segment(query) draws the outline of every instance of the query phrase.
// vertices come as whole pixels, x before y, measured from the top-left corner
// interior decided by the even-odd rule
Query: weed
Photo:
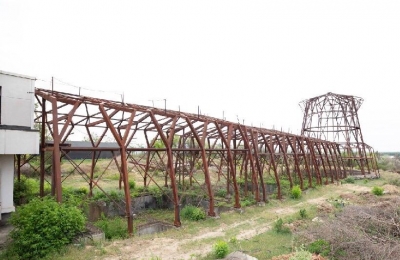
[[[187,205],[181,210],[181,214],[184,219],[186,219],[196,221],[202,220],[206,218],[206,216],[205,212],[201,209],[197,207],[191,205]]]
[[[129,180],[129,187],[131,190],[135,189],[136,185],[135,181],[133,180]]]
[[[228,255],[229,249],[228,244],[224,241],[217,241],[213,246],[213,252],[215,256],[217,259],[221,259],[225,257],[226,257],[227,253]]]
[[[377,186],[373,187],[373,188],[371,192],[377,196],[379,196],[383,195],[384,189],[382,187],[378,187]]]
[[[296,247],[296,253],[288,259],[291,260],[308,260],[312,258],[312,255],[309,251],[305,250],[303,246],[298,249]]]
[[[225,189],[221,189],[217,191],[215,195],[219,197],[225,198],[227,194],[227,191]]]
[[[300,209],[299,213],[301,218],[304,219],[308,217],[308,215],[306,209]]]
[[[235,237],[231,237],[229,241],[229,243],[234,244],[232,245],[236,245],[238,243],[238,239]]]
[[[323,256],[328,256],[330,253],[331,252],[330,247],[330,243],[327,241],[322,239],[318,239],[311,243],[307,246],[307,250],[312,253],[319,254],[320,254]]]
[[[124,239],[128,237],[126,220],[124,218],[118,217],[110,219],[106,218],[103,213],[101,217],[94,225],[101,229],[105,234],[106,239],[120,239],[118,238]]]
[[[302,193],[301,189],[300,187],[296,185],[297,186],[294,186],[291,190],[291,197],[295,199],[299,199],[301,197]]]
[[[281,233],[285,234],[286,233],[290,233],[290,229],[284,225],[284,223],[282,219],[280,218],[274,222],[273,227],[273,231],[274,229],[276,233]]]
[[[350,176],[346,178],[342,181],[345,183],[349,183],[354,184],[355,183],[355,179],[352,177]]]

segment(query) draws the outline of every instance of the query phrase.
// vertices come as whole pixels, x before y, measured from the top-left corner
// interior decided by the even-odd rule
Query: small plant
[[[308,217],[308,213],[307,213],[306,209],[300,209],[299,213],[301,218],[304,219]]]
[[[384,189],[381,187],[379,187],[375,186],[374,188],[373,186],[372,193],[375,194],[376,196],[380,196],[383,195]]]
[[[245,179],[244,178],[240,178],[240,176],[237,180],[237,183],[239,186],[243,186],[245,183]]]
[[[11,215],[10,222],[15,228],[10,235],[13,240],[10,249],[22,259],[37,259],[45,256],[52,252],[60,250],[64,245],[69,244],[76,235],[84,229],[85,225],[85,217],[79,209],[66,203],[60,204],[50,197],[40,199],[33,199],[27,204],[18,208],[16,212]]]
[[[331,252],[330,247],[330,243],[327,241],[322,239],[318,239],[311,243],[307,246],[307,250],[312,253],[319,254],[320,254],[323,256],[328,256],[330,253]]]
[[[197,207],[191,205],[187,205],[181,210],[181,214],[184,219],[192,220],[194,221],[198,221],[206,218],[206,216],[205,212],[201,209]]]
[[[298,185],[294,186],[291,190],[291,197],[295,199],[299,199],[301,197],[302,193],[301,188]]]
[[[102,214],[101,218],[94,225],[101,229],[104,232],[106,239],[112,240],[113,239],[123,239],[128,238],[127,227],[127,225],[126,220],[120,217],[112,218],[108,219]]]
[[[215,195],[219,197],[225,198],[227,194],[227,191],[225,189],[221,189],[217,191]]]
[[[255,204],[253,203],[255,202],[250,200],[246,199],[242,201],[241,200],[241,205],[245,207],[249,206],[253,204]]]
[[[229,243],[234,244],[232,245],[236,245],[238,243],[238,239],[235,237],[231,237],[229,241]]]
[[[305,250],[303,246],[298,249],[297,247],[296,249],[296,253],[288,259],[291,260],[308,260],[312,259],[312,253],[308,252],[310,251]]]
[[[224,241],[217,241],[213,246],[213,252],[215,256],[217,259],[221,259],[227,256],[229,249],[228,244]]]
[[[135,189],[136,185],[135,181],[133,180],[129,180],[129,187],[131,190]]]
[[[26,176],[21,176],[20,180],[15,179],[14,182],[13,198],[16,205],[20,205],[28,202],[33,199],[33,198],[38,197],[39,185],[39,181],[36,179],[30,178],[24,177]],[[48,192],[49,188],[46,182],[45,187],[45,192],[49,193]]]
[[[275,221],[273,227],[273,231],[274,229],[276,233],[290,233],[290,229],[284,225],[284,223],[282,219],[280,217],[279,219]]]
[[[346,183],[351,183],[351,184],[355,183],[355,179],[352,177],[350,176],[348,177],[343,180],[345,184]]]

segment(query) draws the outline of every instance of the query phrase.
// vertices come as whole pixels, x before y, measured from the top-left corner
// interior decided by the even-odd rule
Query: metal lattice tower
[[[358,115],[358,111],[363,102],[362,98],[354,96],[330,93],[299,102],[304,114],[301,134],[307,137],[311,137],[334,142],[338,144],[347,169],[351,173],[355,173],[359,172],[355,168],[359,169],[364,176],[366,173],[377,172],[377,167],[376,160],[373,148],[368,145],[364,142],[359,120]]]

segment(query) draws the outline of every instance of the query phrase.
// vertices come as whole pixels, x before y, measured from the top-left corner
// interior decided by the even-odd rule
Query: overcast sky
[[[33,1],[0,0],[0,70],[33,76],[39,79],[35,86],[48,88],[52,76],[64,82],[98,91],[112,91],[106,97],[117,99],[119,93],[124,93],[126,102],[152,106],[163,107],[165,98],[168,109],[196,113],[199,105],[202,114],[222,118],[223,113],[227,120],[258,126],[273,128],[300,134],[303,114],[298,103],[303,100],[331,92],[362,97],[365,101],[358,112],[365,141],[379,151],[400,151],[400,1],[368,0],[322,1],[293,0],[287,1],[117,1]],[[56,88],[71,92],[78,91],[73,87],[68,87],[56,80]],[[103,92],[87,91],[88,95],[99,95]]]

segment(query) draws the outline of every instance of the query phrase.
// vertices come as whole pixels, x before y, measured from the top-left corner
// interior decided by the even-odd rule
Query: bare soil
[[[257,221],[259,217],[254,215],[253,217],[241,220],[229,225],[222,222],[218,228],[201,230],[199,233],[193,235],[188,238],[160,237],[154,237],[136,242],[131,240],[115,241],[112,244],[113,247],[119,248],[119,252],[118,256],[111,256],[104,258],[108,260],[127,259],[150,259],[156,257],[164,260],[191,259],[195,259],[200,256],[204,256],[211,252],[212,246],[200,246],[194,249],[192,247],[189,251],[185,250],[185,245],[191,243],[209,238],[220,237],[239,226],[248,227],[243,229],[236,237],[238,240],[249,239],[257,235],[270,230],[273,223],[269,222]],[[281,216],[293,214],[306,204],[311,205],[316,205],[321,212],[331,212],[333,206],[326,200],[332,195],[350,199],[355,199],[366,192],[370,193],[371,188],[358,186],[353,184],[338,185],[333,194],[327,194],[321,197],[315,198],[300,202],[294,205],[282,207],[277,206],[269,210]],[[313,259],[324,259],[315,255]],[[273,258],[278,260],[287,258]],[[393,186],[395,188],[398,192],[398,187]]]

